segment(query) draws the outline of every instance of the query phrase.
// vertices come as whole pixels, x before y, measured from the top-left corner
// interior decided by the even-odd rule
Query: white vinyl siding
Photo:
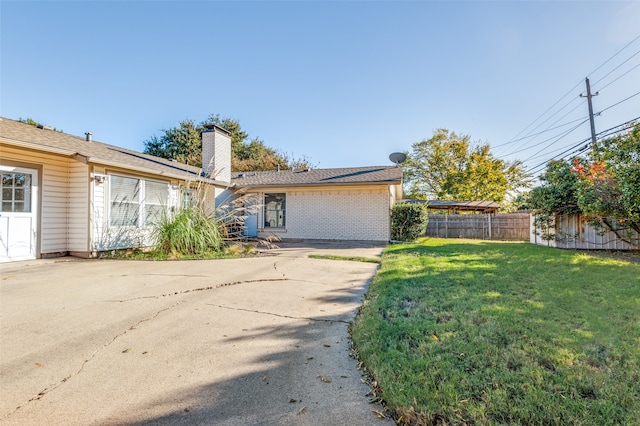
[[[82,214],[87,215],[88,206],[88,166],[73,159],[35,151],[26,151],[8,146],[2,146],[2,160],[21,162],[28,167],[41,168],[40,205],[31,208],[39,208],[40,225],[38,231],[38,237],[40,241],[40,255],[63,253],[72,250],[69,246],[80,239],[86,241],[88,237],[87,219],[76,220],[76,215]]]
[[[68,205],[69,209],[68,224],[68,250],[71,252],[89,252],[89,174],[87,165],[79,162],[71,162],[69,168],[69,184]]]

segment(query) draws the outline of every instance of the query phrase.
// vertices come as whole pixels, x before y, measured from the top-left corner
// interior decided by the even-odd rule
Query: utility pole
[[[588,77],[585,79],[586,83],[587,92],[586,96],[580,94],[580,97],[586,97],[588,102],[589,116],[590,120],[591,132],[592,148],[595,155],[596,149],[596,136],[594,118],[592,103],[592,97],[599,95],[599,91],[594,94],[591,93],[589,78]]]

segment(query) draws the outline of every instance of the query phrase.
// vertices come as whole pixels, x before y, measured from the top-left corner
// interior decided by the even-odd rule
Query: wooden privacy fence
[[[603,250],[636,250],[639,243],[640,245],[640,235],[634,231],[620,231],[625,237],[628,240],[635,243],[635,245],[623,241],[613,232],[605,229],[598,230],[589,225],[588,221],[581,214],[574,214],[570,215],[559,215],[555,217],[554,226],[552,229],[548,230],[537,229],[534,225],[532,219],[530,242],[535,244],[568,249]]]
[[[494,240],[529,241],[530,237],[530,213],[513,213],[511,214],[471,214],[459,215],[437,214],[429,214],[429,218],[426,232],[426,236],[444,238],[460,238]]]

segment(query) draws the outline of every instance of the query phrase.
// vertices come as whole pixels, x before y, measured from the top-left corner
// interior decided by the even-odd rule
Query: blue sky
[[[295,157],[305,155],[322,168],[389,164],[388,155],[395,151],[409,151],[412,143],[430,137],[436,128],[446,128],[491,145],[493,154],[510,160],[521,159],[532,167],[590,136],[588,121],[560,139],[562,133],[581,123],[588,116],[583,79],[588,76],[599,95],[593,98],[595,112],[607,109],[595,119],[597,132],[640,116],[640,95],[622,101],[640,90],[640,2],[604,1],[468,1],[464,2],[406,1],[231,1],[109,1],[0,1],[1,22],[0,115],[14,119],[29,117],[79,136],[90,130],[95,140],[142,151],[143,141],[188,118],[202,122],[210,113],[237,119],[250,135]]]

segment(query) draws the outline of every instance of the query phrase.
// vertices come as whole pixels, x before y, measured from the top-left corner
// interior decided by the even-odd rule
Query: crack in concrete
[[[135,298],[126,299],[118,300],[110,300],[107,302],[116,302],[120,303],[144,299],[157,299],[162,297],[166,297],[190,293],[192,292],[213,290],[224,287],[249,283],[264,282],[287,281],[291,280],[288,278],[267,278],[265,279],[258,279],[239,281],[224,283],[213,286],[201,287],[197,288],[178,291],[167,293],[155,296],[143,296]]]
[[[337,323],[351,324],[350,321],[335,319],[321,319],[309,317],[298,317],[262,311],[246,309],[242,308],[230,307],[224,305],[220,305],[212,304],[207,303],[206,305],[217,307],[224,309],[239,311],[254,313],[265,315],[273,316],[282,318],[293,319],[306,320],[318,322]]]
[[[65,377],[56,383],[42,390],[35,396],[31,398],[25,403],[16,407],[13,411],[5,416],[6,419],[16,412],[24,406],[32,402],[40,399],[50,392],[56,389],[73,377],[81,373],[85,366],[94,359],[99,352],[105,349],[115,342],[118,339],[145,322],[153,320],[161,314],[179,305],[182,302],[177,302],[170,306],[156,312],[153,316],[146,318],[140,320],[121,333],[119,333],[101,347],[95,350],[87,359],[83,361],[79,369]]]

